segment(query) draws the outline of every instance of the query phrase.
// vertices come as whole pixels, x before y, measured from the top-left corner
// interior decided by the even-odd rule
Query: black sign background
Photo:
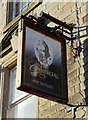
[[[31,93],[36,95],[50,99],[56,101],[60,102],[65,103],[68,101],[67,84],[67,78],[66,71],[67,73],[66,64],[66,47],[65,38],[64,40],[63,36],[57,36],[57,34],[55,33],[51,33],[50,30],[49,30],[45,28],[40,25],[35,24],[26,20],[24,20],[23,25],[24,23],[23,32],[23,38],[22,36],[23,41],[22,63],[22,78],[21,85],[18,89]]]

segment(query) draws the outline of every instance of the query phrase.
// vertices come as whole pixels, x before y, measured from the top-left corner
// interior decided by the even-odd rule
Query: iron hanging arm
[[[73,26],[71,25],[67,25],[66,23],[59,20],[53,17],[48,14],[47,14],[42,11],[39,15],[40,17],[44,17],[55,23],[60,25],[71,31],[73,30]]]

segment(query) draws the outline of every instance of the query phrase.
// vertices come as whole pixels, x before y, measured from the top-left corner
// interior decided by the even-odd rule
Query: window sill
[[[14,101],[10,104],[8,104],[8,109],[12,108],[18,104],[22,102],[32,96],[32,94],[28,94],[28,95],[23,96],[25,97],[21,97],[21,98]]]

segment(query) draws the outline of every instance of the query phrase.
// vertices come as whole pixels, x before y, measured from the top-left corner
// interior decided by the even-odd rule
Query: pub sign
[[[40,24],[35,24],[35,22],[26,19],[22,19],[19,23],[22,28],[19,31],[18,39],[19,37],[18,44],[18,52],[17,71],[17,88],[21,90],[35,95],[49,99],[55,101],[62,103],[67,103],[68,99],[67,82],[67,78],[66,59],[66,42],[65,38],[61,35],[56,33],[57,32],[51,32],[49,28],[44,26]]]

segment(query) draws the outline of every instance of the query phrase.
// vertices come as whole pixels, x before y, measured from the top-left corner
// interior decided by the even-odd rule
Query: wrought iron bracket
[[[77,38],[75,37],[73,37],[73,31],[72,33],[74,25],[75,24],[66,24],[66,22],[63,22],[58,19],[57,19],[50,15],[45,13],[42,11],[41,11],[39,15],[39,18],[37,19],[41,20],[39,22],[43,21],[44,19],[47,24],[50,22],[52,22],[58,25],[58,26],[53,27],[52,30],[54,31],[58,31],[62,33],[63,35],[64,36],[65,36],[67,40],[73,40]],[[70,38],[69,36],[70,34]]]
[[[66,39],[67,41],[68,39],[68,43],[71,43],[69,45],[71,49],[71,50],[75,51],[75,56],[74,57],[80,56],[80,53],[83,49],[80,41],[79,40],[79,45],[75,48],[73,44],[74,44],[74,39],[76,42],[77,38],[78,37],[74,36],[73,32],[74,26],[76,24],[71,23],[73,24],[68,24],[65,22],[63,22],[57,19],[50,15],[45,13],[44,13],[42,10],[39,14],[38,22],[43,24],[47,26],[48,26],[49,22],[52,22],[58,25],[54,27],[52,27],[52,32],[55,31],[58,33],[58,32],[62,34]]]
[[[74,40],[76,40],[76,36],[73,35],[73,31],[74,25],[72,24],[66,24],[66,22],[63,22],[57,19],[52,16],[50,16],[50,15],[43,12],[41,12],[40,15],[41,16],[37,18],[31,15],[30,14],[27,18],[26,16],[22,15],[20,19],[25,18],[32,21],[36,24],[41,24],[41,25],[50,29],[51,33],[56,32],[56,33],[62,35],[67,41],[68,39],[68,43],[71,43],[69,45],[71,49],[72,49],[76,50],[79,55],[81,50],[80,47],[75,49],[73,46]],[[9,41],[10,36],[11,38],[11,34],[13,34],[14,30],[16,30],[18,28],[18,24],[12,27],[11,28],[8,32],[4,37],[2,41],[4,43],[3,47],[4,46],[8,43],[6,42]],[[51,22],[52,22],[56,25],[53,27],[51,25],[51,28],[48,24]]]

